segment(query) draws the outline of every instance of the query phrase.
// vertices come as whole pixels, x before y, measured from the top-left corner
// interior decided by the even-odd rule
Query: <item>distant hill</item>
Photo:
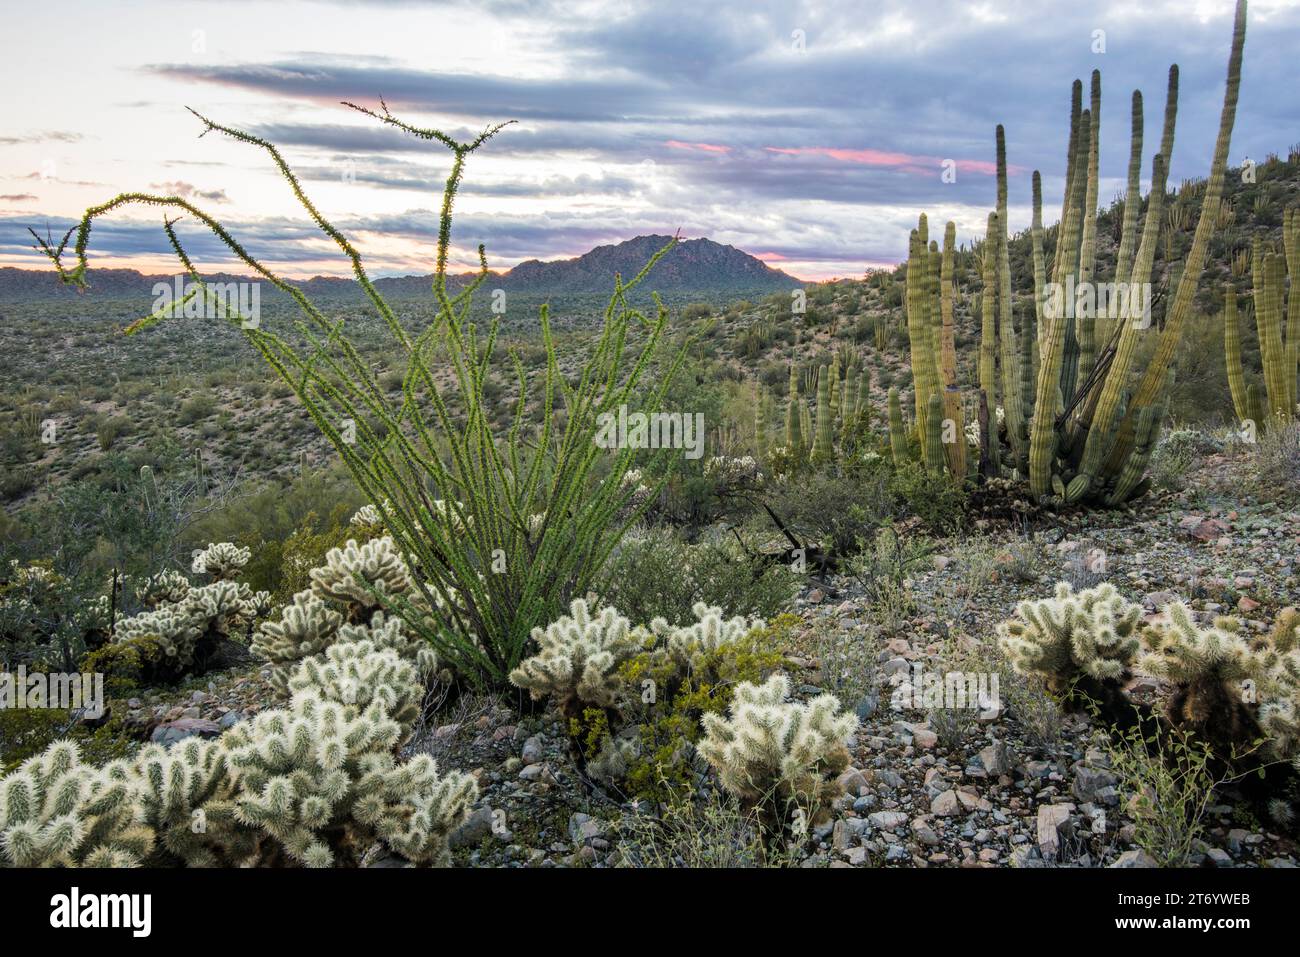
[[[702,238],[682,241],[656,265],[647,280],[649,288],[667,293],[698,292],[763,293],[789,289],[800,284],[798,280],[734,247]],[[662,234],[637,237],[615,245],[599,246],[574,259],[546,262],[532,259],[521,263],[503,276],[507,289],[518,292],[541,293],[575,292],[598,293],[610,291],[614,273],[621,274],[625,281],[636,275],[653,254],[673,238]]]
[[[800,281],[736,248],[701,238],[681,242],[656,265],[645,288],[679,298],[683,295],[759,295],[799,286]],[[488,287],[537,296],[611,292],[616,272],[629,281],[671,237],[650,234],[612,245],[599,246],[576,258],[548,262],[528,259],[507,272],[491,274]],[[78,296],[77,290],[61,285],[51,269],[0,268],[0,302],[73,300]],[[154,283],[173,283],[174,275],[146,275],[130,269],[93,269],[88,272],[89,296],[101,300],[152,299]],[[362,293],[353,279],[317,277],[297,283],[309,297],[325,299],[361,299]],[[432,276],[380,278],[374,282],[382,294],[397,299],[429,296]],[[216,274],[204,277],[211,282],[242,281],[248,277],[230,274]],[[450,286],[460,288],[469,275],[449,276]],[[275,292],[264,287],[263,296]]]

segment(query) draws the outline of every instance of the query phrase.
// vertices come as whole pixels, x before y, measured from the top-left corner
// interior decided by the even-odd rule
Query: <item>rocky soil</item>
[[[1266,631],[1280,607],[1300,601],[1300,512],[1243,496],[1239,460],[1225,452],[1200,461],[1182,492],[1151,497],[1134,509],[1107,514],[1077,513],[1043,521],[1027,532],[990,527],[941,543],[907,581],[913,602],[885,628],[886,616],[866,598],[862,583],[848,577],[809,582],[792,609],[803,623],[787,660],[800,698],[832,690],[862,718],[833,815],[814,821],[804,841],[786,853],[785,863],[813,867],[1144,867],[1157,863],[1135,843],[1135,807],[1109,760],[1106,732],[1085,716],[1061,714],[1042,694],[1008,671],[995,650],[994,629],[1023,598],[1046,595],[1061,578],[1082,587],[1106,579],[1154,615],[1175,596],[1189,602],[1199,617],[1237,613],[1255,630]],[[482,787],[478,809],[452,840],[455,861],[462,866],[610,866],[627,861],[619,843],[630,834],[642,834],[655,808],[624,802],[582,782],[557,715],[528,713],[517,699],[462,696],[430,715],[408,747],[433,754],[445,766],[472,770]],[[263,670],[208,675],[179,690],[125,703],[128,725],[142,737],[167,742],[192,734],[215,735],[274,701]],[[1204,837],[1193,846],[1190,863],[1216,867],[1297,866],[1300,849],[1264,816],[1259,816],[1228,787],[1207,808]],[[999,706],[934,712],[912,707],[900,691],[918,670],[939,674],[952,670],[996,672],[1001,679]],[[1140,676],[1129,689],[1137,699],[1157,701],[1163,692],[1158,681]]]

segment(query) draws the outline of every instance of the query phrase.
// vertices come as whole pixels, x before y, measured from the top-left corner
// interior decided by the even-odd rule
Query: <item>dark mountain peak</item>
[[[670,294],[699,294],[756,295],[788,289],[800,284],[795,278],[734,247],[702,238],[682,240],[656,264],[643,289]],[[492,284],[512,291],[543,295],[610,293],[616,273],[628,280],[640,272],[653,255],[673,240],[670,235],[648,234],[612,244],[600,245],[575,258],[547,261],[530,258],[504,273],[491,273]],[[176,275],[146,275],[132,269],[93,269],[88,272],[88,295],[97,299],[150,299],[155,283],[173,284]],[[0,268],[0,301],[76,298],[76,291],[60,283],[53,270]],[[361,292],[352,278],[318,277],[296,282],[310,297],[360,296]],[[401,298],[429,295],[431,275],[378,278],[374,284],[383,294]],[[247,281],[248,277],[223,274],[206,276],[212,282]],[[472,273],[447,277],[452,288],[459,288],[472,277]]]

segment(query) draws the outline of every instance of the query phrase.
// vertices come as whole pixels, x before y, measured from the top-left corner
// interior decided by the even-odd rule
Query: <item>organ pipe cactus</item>
[[[895,465],[900,466],[908,460],[908,443],[903,418],[900,397],[897,388],[891,388],[888,392],[887,400],[888,408],[888,422],[889,434],[892,457]]]
[[[1007,163],[1004,127],[999,123],[996,129],[997,225],[995,261],[998,310],[997,316],[998,336],[1000,347],[1001,391],[1005,425],[1014,460],[1022,469],[1027,459],[1027,438],[1020,390],[1022,382],[1019,369],[1020,352],[1017,344],[1012,313],[1012,287],[1009,256]]]
[[[1202,202],[1201,215],[1172,302],[1167,310],[1155,351],[1142,376],[1119,428],[1115,444],[1108,459],[1108,474],[1115,474],[1122,463],[1132,452],[1137,424],[1143,410],[1158,405],[1168,380],[1166,374],[1192,308],[1195,294],[1203,269],[1209,241],[1214,230],[1222,200],[1227,161],[1240,86],[1242,57],[1246,28],[1247,0],[1238,0],[1223,106],[1210,175]],[[1128,370],[1112,370],[1111,374],[1127,374]]]
[[[832,461],[834,456],[833,441],[834,427],[831,394],[835,370],[833,365],[828,371],[824,366],[817,387],[815,433],[812,461],[814,465],[824,466]]]
[[[790,370],[785,426],[786,446],[795,462],[801,462],[803,458],[804,440],[802,425],[801,403],[799,397],[799,381],[796,367],[792,362]]]
[[[1263,373],[1264,392],[1257,402],[1246,383],[1241,356],[1239,321],[1235,290],[1228,288],[1225,292],[1224,321],[1225,359],[1234,408],[1239,420],[1252,420],[1261,429],[1296,416],[1297,357],[1300,346],[1300,297],[1293,288],[1300,261],[1300,210],[1292,209],[1286,212],[1283,225],[1283,255],[1267,252],[1260,240],[1255,241],[1253,253],[1253,271],[1255,314]],[[1284,290],[1289,266],[1293,286],[1284,309]]]
[[[1147,456],[1158,432],[1169,387],[1169,369],[1202,273],[1210,235],[1218,219],[1239,89],[1246,23],[1246,1],[1238,0],[1219,131],[1196,233],[1185,261],[1174,266],[1175,291],[1160,331],[1153,329],[1146,307],[1161,224],[1177,107],[1178,67],[1171,67],[1161,147],[1152,162],[1153,184],[1145,218],[1139,229],[1142,138],[1142,97],[1133,95],[1128,187],[1113,283],[1100,283],[1096,275],[1098,172],[1102,77],[1094,70],[1086,110],[1080,80],[1072,88],[1065,189],[1054,257],[1049,269],[1043,249],[1040,176],[1034,176],[1034,220],[1031,230],[1034,275],[1033,316],[1038,359],[1033,358],[1035,343],[1018,343],[1013,320],[1011,280],[1006,251],[1007,215],[1005,134],[999,126],[997,138],[998,204],[989,219],[983,259],[984,285],[978,377],[990,411],[1002,407],[1015,467],[1027,469],[1031,493],[1040,499],[1114,506],[1142,493]],[[910,241],[908,307],[920,434],[925,437],[923,396],[931,390],[923,337],[918,348],[915,337],[927,315],[921,300],[924,220]],[[1294,387],[1297,340],[1272,336],[1269,355],[1279,356],[1289,375],[1270,374],[1283,396]],[[1131,391],[1128,386],[1140,342],[1149,334],[1157,339],[1152,359]],[[1270,321],[1281,314],[1280,297],[1267,299]],[[1265,280],[1277,278],[1280,260],[1263,267]],[[1121,321],[1113,327],[1099,311],[1102,307]],[[997,441],[990,441],[989,458],[997,459]],[[1288,248],[1293,258],[1300,255],[1295,239]],[[1030,337],[1028,316],[1019,335]]]

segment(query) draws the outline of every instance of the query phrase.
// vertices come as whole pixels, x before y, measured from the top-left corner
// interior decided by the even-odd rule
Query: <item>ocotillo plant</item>
[[[479,684],[501,685],[526,652],[532,629],[557,619],[572,598],[584,594],[617,542],[654,496],[638,494],[638,483],[622,481],[638,451],[627,444],[608,452],[595,441],[602,418],[633,402],[646,415],[659,409],[688,346],[670,349],[647,387],[642,383],[667,329],[668,312],[658,301],[656,315],[648,316],[629,305],[628,295],[672,244],[660,251],[630,283],[616,277],[602,328],[576,378],[560,374],[547,308],[541,309],[540,328],[546,352],[540,428],[529,424],[527,373],[518,355],[511,357],[520,389],[513,422],[501,438],[489,420],[484,391],[497,343],[500,317],[495,314],[485,333],[469,321],[472,296],[488,275],[485,249],[478,247],[479,274],[459,292],[450,291],[447,275],[454,201],[469,157],[505,126],[493,126],[466,143],[438,131],[411,126],[388,112],[343,104],[452,153],[439,216],[434,279],[435,318],[418,332],[405,327],[372,283],[356,247],[317,210],[274,144],[198,115],[204,129],[265,151],[317,228],[340,249],[404,361],[401,394],[391,399],[347,333],[344,320],[329,319],[300,289],[252,256],[221,223],[185,197],[127,192],[89,210],[56,246],[33,234],[65,283],[86,285],[86,251],[93,221],[124,207],[143,205],[189,214],[207,227],[249,270],[293,299],[306,319],[300,325],[308,346],[297,347],[273,330],[234,313],[209,291],[176,232],[176,219],[164,219],[166,238],[194,285],[189,294],[127,328],[130,333],[176,314],[194,297],[206,298],[216,314],[235,324],[296,395],[338,452],[357,484],[381,513],[384,525],[418,573],[413,588],[431,615],[422,615],[394,596],[394,609],[435,646],[442,659]],[[609,457],[609,476],[597,483],[593,467],[599,457]],[[435,379],[435,367],[452,379],[450,390]],[[566,413],[557,427],[557,403]]]

